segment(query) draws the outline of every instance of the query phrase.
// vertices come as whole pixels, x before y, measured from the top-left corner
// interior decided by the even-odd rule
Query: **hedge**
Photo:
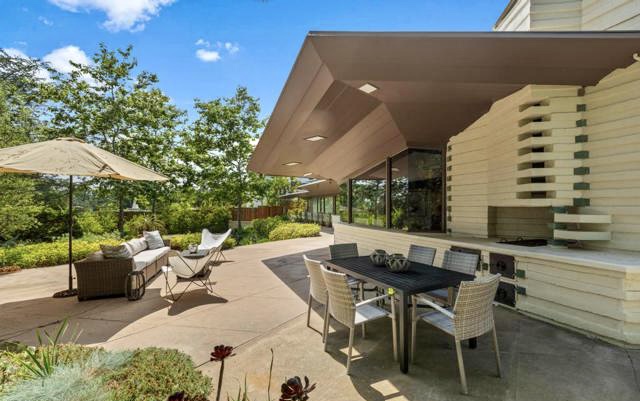
[[[0,248],[0,266],[18,266],[21,268],[29,268],[51,266],[68,263],[68,243],[67,239],[62,239],[54,242],[46,243],[47,242],[22,245],[18,245],[13,247]],[[76,261],[84,258],[90,254],[99,250],[101,244],[117,245],[123,241],[112,237],[106,237],[104,238],[78,239],[74,239],[73,244],[73,260]]]
[[[272,241],[308,237],[318,236],[320,232],[320,226],[316,224],[306,223],[285,223],[279,225],[269,233],[269,240]]]

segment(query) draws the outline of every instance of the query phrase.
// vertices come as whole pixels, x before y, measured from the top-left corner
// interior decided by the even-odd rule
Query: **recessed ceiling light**
[[[310,176],[314,173],[310,172],[306,172],[308,173],[304,173],[303,176],[306,177]]]
[[[401,170],[398,168],[392,168],[390,169],[394,172],[398,172]]]
[[[320,141],[326,139],[326,137],[324,136],[318,135],[314,135],[316,136],[313,136],[305,138],[305,140],[313,142]]]
[[[294,161],[292,162],[283,163],[283,165],[288,166],[295,166],[301,164],[300,162]]]
[[[360,90],[365,93],[369,94],[372,93],[378,89],[377,87],[369,83],[365,83],[365,84],[359,87],[359,91]]]

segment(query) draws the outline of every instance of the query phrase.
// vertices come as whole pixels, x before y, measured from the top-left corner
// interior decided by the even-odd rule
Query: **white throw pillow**
[[[144,238],[147,243],[148,249],[158,249],[164,247],[164,242],[158,230],[155,231],[150,231],[152,232],[145,231],[143,232]]]
[[[144,250],[147,248],[147,243],[144,238],[135,238],[125,243],[131,248],[132,254],[133,255],[135,255]]]

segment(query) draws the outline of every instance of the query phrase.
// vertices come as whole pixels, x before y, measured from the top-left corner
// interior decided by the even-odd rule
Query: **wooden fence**
[[[251,221],[253,220],[282,215],[285,213],[284,207],[280,206],[261,206],[254,208],[240,208],[240,221]],[[237,222],[238,216],[238,208],[232,208],[232,220]]]

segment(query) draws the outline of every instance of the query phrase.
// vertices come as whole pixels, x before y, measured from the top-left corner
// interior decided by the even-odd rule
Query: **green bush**
[[[105,377],[107,385],[114,394],[113,400],[142,401],[151,401],[166,400],[168,396],[179,391],[183,391],[193,397],[207,397],[211,389],[211,379],[196,369],[190,357],[178,350],[155,348],[151,347],[135,351],[130,361],[120,369]]]
[[[171,249],[182,250],[187,249],[189,244],[199,244],[201,240],[201,233],[189,233],[183,234],[173,235],[169,237],[171,241]],[[223,249],[228,249],[232,248],[236,246],[236,239],[232,237],[228,237],[225,241],[223,245]]]
[[[286,222],[286,218],[283,216],[277,216],[261,219],[256,219],[252,221],[251,226],[255,231],[258,238],[268,238],[271,231],[280,225]]]
[[[167,231],[163,222],[159,219],[150,215],[138,215],[128,220],[124,225],[124,232],[127,237],[140,237],[143,233],[143,231],[152,231],[157,230],[161,232],[159,233],[165,234]]]
[[[228,228],[228,221],[232,217],[228,207],[224,206],[216,206],[206,203],[197,209],[193,205],[187,202],[181,202],[169,205],[162,213],[162,219],[165,221],[168,232],[172,234],[191,232],[198,232],[205,228],[209,229],[212,232],[225,232]]]
[[[286,223],[280,225],[270,232],[269,236],[269,240],[272,241],[290,239],[297,238],[318,236],[320,232],[320,226],[316,224],[292,223]]]
[[[106,232],[98,218],[96,213],[89,211],[87,211],[80,214],[77,218],[77,223],[81,230],[84,235],[89,233],[94,234],[103,234]]]
[[[0,248],[0,266],[18,266],[22,268],[29,268],[58,265],[67,263],[68,259],[68,242],[66,238],[62,237],[61,239],[48,243],[38,243],[22,245],[18,245],[13,247]],[[99,250],[99,244],[105,244],[116,245],[122,242],[113,236],[105,236],[103,237],[95,237],[88,239],[77,239],[73,241],[73,260],[77,261]]]

